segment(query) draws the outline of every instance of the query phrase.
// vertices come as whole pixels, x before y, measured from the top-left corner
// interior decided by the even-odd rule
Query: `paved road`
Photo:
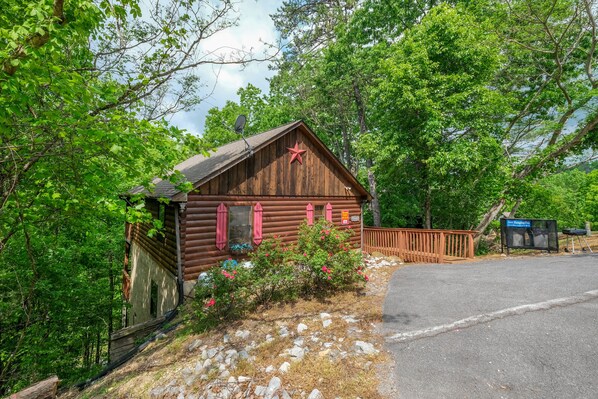
[[[426,398],[598,398],[598,255],[570,255],[566,256],[543,256],[532,258],[516,258],[464,264],[411,266],[399,270],[393,275],[384,306],[384,326],[388,337],[386,342],[396,359],[395,383],[401,399]]]

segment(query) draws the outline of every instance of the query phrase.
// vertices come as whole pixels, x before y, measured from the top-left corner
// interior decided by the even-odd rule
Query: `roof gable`
[[[346,181],[358,191],[360,195],[369,199],[370,195],[366,190],[312,131],[303,121],[296,121],[262,133],[246,138],[252,149],[251,153],[242,139],[220,147],[208,157],[201,155],[194,156],[175,166],[174,170],[179,170],[193,186],[196,189],[244,161],[250,159],[252,155],[257,153],[287,134],[297,129],[327,158],[330,165],[343,177],[343,181]],[[142,193],[150,197],[165,197],[175,201],[186,201],[186,193],[180,192],[168,180],[156,179],[154,192],[150,193],[141,186],[135,188],[129,191],[129,194],[135,194]]]

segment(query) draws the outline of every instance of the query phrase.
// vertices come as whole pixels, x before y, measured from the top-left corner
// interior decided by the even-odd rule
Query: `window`
[[[325,219],[325,206],[323,205],[315,205],[314,210],[314,218],[317,220],[321,219]]]
[[[151,282],[150,299],[150,313],[151,317],[155,318],[157,317],[158,309],[158,284],[152,280]]]
[[[252,210],[252,206],[231,206],[229,209],[229,223],[228,227],[229,237],[228,246],[235,244],[251,244],[252,240],[252,221],[251,223]]]

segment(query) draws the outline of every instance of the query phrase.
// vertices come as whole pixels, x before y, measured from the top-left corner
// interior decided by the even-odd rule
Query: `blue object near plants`
[[[232,244],[228,247],[231,253],[244,254],[253,251],[253,247],[251,244],[247,243],[242,243],[238,244]]]
[[[228,259],[228,260],[223,261],[222,266],[223,269],[228,270],[232,270],[236,268],[238,264],[237,260],[232,259]]]

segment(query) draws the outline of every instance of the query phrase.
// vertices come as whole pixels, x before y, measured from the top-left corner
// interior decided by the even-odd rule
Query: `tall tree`
[[[143,11],[137,0],[44,0],[37,2],[0,0],[0,275],[1,299],[0,312],[0,396],[49,373],[57,373],[69,381],[88,375],[107,359],[106,342],[119,308],[117,276],[122,252],[123,203],[118,195],[140,181],[150,188],[152,176],[164,176],[185,188],[181,175],[169,169],[188,154],[206,150],[201,140],[167,124],[162,117],[178,110],[188,109],[202,99],[198,67],[204,65],[243,64],[260,58],[245,50],[203,49],[206,40],[236,23],[232,1],[182,0],[155,2]]]
[[[504,44],[503,50],[508,60],[503,69],[497,76],[496,85],[502,92],[511,97],[513,112],[509,113],[505,121],[505,136],[504,155],[510,169],[510,181],[493,199],[475,230],[482,232],[511,199],[518,197],[519,181],[533,178],[551,170],[568,156],[598,144],[598,102],[594,101],[597,87],[595,56],[598,39],[596,25],[598,9],[595,0],[566,0],[544,1],[516,0],[502,2],[484,10],[491,10],[492,18],[498,28],[498,33]]]

